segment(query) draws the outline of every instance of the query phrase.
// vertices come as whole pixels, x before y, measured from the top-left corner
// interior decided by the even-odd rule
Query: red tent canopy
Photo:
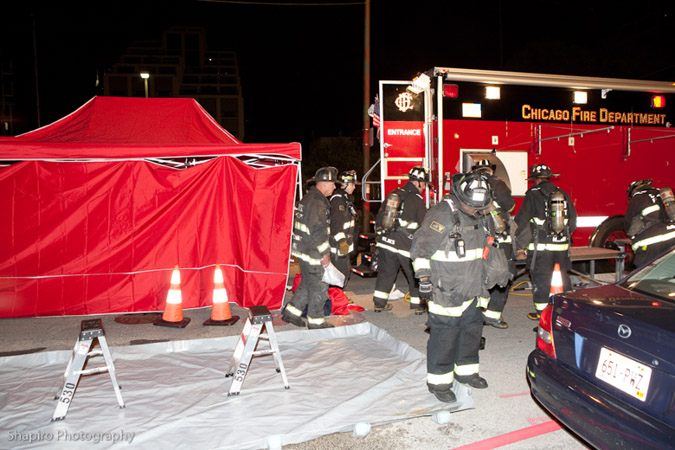
[[[193,98],[158,98],[94,97],[73,113],[51,124],[17,137],[0,138],[0,160],[67,159],[127,159],[163,157],[210,156],[250,154],[287,157],[299,160],[301,156],[300,144],[243,144],[218,125]]]
[[[215,263],[222,266],[229,299],[245,307],[264,304],[276,309],[281,305],[286,285],[300,144],[243,144],[219,126],[193,99],[152,99],[97,97],[57,122],[17,137],[0,139],[0,160],[22,161],[0,169],[0,238],[0,317],[91,314],[163,310],[174,264],[180,266],[183,308],[211,306]],[[181,170],[150,162],[146,158],[220,156]],[[232,156],[269,161],[260,169]]]

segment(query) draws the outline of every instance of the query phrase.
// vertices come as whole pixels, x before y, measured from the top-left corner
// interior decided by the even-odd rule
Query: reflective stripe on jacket
[[[299,204],[296,210],[294,228],[292,247],[292,255],[306,262],[311,265],[320,265],[323,255],[328,254],[330,250],[329,238],[330,228],[329,224],[330,216],[330,205],[326,197],[313,185]]]

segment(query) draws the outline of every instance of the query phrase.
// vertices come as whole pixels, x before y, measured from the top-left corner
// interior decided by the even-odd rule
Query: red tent
[[[95,97],[73,113],[52,124],[17,137],[0,138],[0,160],[15,162],[0,169],[0,237],[0,317],[95,314],[163,310],[173,267],[180,265],[183,308],[211,306],[214,264],[222,265],[229,299],[244,307],[263,304],[275,309],[281,305],[286,285],[296,183],[301,152],[299,144],[243,144],[222,128],[192,99],[160,99]]]

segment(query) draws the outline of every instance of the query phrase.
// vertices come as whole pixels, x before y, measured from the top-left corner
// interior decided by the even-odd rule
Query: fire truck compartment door
[[[527,152],[514,151],[494,153],[462,150],[462,171],[470,171],[477,161],[482,160],[487,160],[496,166],[494,174],[503,180],[512,192],[512,196],[524,196],[527,189]]]

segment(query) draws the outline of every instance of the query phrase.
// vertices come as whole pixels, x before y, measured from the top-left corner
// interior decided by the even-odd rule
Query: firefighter
[[[355,249],[355,239],[357,223],[357,212],[354,206],[352,195],[358,182],[356,171],[350,170],[341,173],[338,178],[338,182],[340,187],[336,189],[330,199],[331,212],[330,213],[330,225],[331,235],[330,239],[331,251],[331,261],[335,267],[345,275],[345,287],[350,277],[350,255]]]
[[[292,249],[292,255],[297,258],[300,267],[301,281],[292,299],[286,306],[282,315],[282,319],[299,327],[304,327],[305,323],[301,317],[306,306],[307,308],[307,325],[309,329],[334,327],[325,321],[324,312],[324,305],[328,297],[328,286],[322,279],[325,269],[330,263],[330,245],[329,241],[330,219],[330,204],[327,198],[334,192],[338,173],[335,167],[323,167],[317,170],[314,177],[308,181],[309,190],[298,206],[295,215]]]
[[[481,211],[489,206],[492,199],[487,177],[480,172],[453,174],[450,192],[441,202],[428,212],[420,228],[415,234],[411,250],[416,278],[420,280],[419,295],[428,302],[428,314],[429,337],[427,345],[427,387],[442,402],[456,402],[453,390],[454,380],[478,389],[488,388],[487,381],[479,375],[479,349],[483,327],[483,317],[479,305],[479,298],[486,298],[489,290],[496,282],[504,286],[509,278],[508,265],[503,252],[497,249],[490,221]]]
[[[494,222],[496,240],[508,263],[509,271],[514,279],[516,271],[510,224],[511,220],[510,214],[516,206],[510,189],[503,180],[495,175],[496,165],[487,160],[479,160],[472,168],[472,172],[481,172],[486,176],[493,196],[492,205],[483,211],[489,213]],[[497,285],[491,289],[488,302],[483,313],[485,324],[501,329],[508,329],[508,323],[503,320],[503,311],[509,294],[510,283],[503,287]]]
[[[410,251],[413,235],[419,227],[426,212],[426,207],[422,195],[430,180],[428,169],[422,166],[415,166],[408,172],[409,181],[401,188],[396,188],[388,194],[376,217],[376,257],[378,272],[374,294],[374,312],[390,311],[393,307],[388,301],[390,293],[394,285],[399,269],[402,269],[408,282],[410,295],[410,306],[418,316],[425,313],[425,307],[418,296],[418,285],[413,272],[410,256]]]
[[[673,200],[663,201],[659,190],[652,185],[652,179],[633,181],[627,190],[629,202],[625,216],[625,230],[632,241],[632,247],[634,254],[633,262],[638,268],[664,251],[675,245],[675,217],[669,217],[667,207]],[[672,196],[672,191],[664,189],[660,192],[669,192]]]
[[[575,230],[577,217],[576,210],[568,194],[560,189],[551,182],[550,178],[560,174],[554,174],[546,164],[537,164],[530,167],[530,175],[528,179],[533,179],[533,186],[528,189],[520,209],[515,217],[519,244],[527,249],[527,265],[533,286],[533,297],[535,312],[528,313],[528,318],[538,321],[541,311],[548,305],[552,275],[555,264],[560,263],[564,291],[571,289],[571,282],[567,272],[571,267],[570,253],[571,235]]]

